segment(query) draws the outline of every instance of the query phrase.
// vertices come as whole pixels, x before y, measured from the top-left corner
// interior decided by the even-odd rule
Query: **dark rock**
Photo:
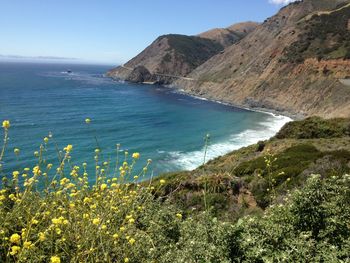
[[[128,81],[137,83],[148,82],[154,81],[154,77],[153,76],[146,67],[142,66],[137,66],[137,67],[133,69],[133,70],[130,74],[126,80]]]

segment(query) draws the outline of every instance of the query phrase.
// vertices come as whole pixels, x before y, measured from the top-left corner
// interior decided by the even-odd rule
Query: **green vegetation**
[[[304,120],[291,122],[287,124],[279,131],[275,137],[278,139],[308,139],[331,138],[337,138],[346,136],[350,136],[350,120],[346,119],[336,118],[338,119],[325,120],[319,117],[311,117]]]
[[[133,168],[141,154],[135,153],[116,157],[116,162],[101,160],[100,148],[95,150],[95,183],[89,184],[86,163],[80,165],[72,163],[73,145],[65,146],[58,168],[45,161],[45,150],[51,139],[46,136],[37,155],[37,163],[34,167],[20,168],[4,175],[0,192],[0,262],[204,262],[350,262],[350,176],[345,174],[350,173],[350,137],[345,128],[350,120],[323,120],[316,117],[287,124],[275,138],[236,151],[213,160],[193,171],[166,174],[149,181],[142,180],[152,163],[149,159],[141,173],[136,173]],[[4,143],[0,156],[0,162],[6,152],[6,145],[10,128],[10,121],[3,121]],[[20,149],[15,149],[13,154],[20,155]],[[86,119],[87,126],[92,121]]]
[[[269,208],[263,217],[250,217],[239,220],[231,233],[230,245],[232,262],[348,262],[350,258],[350,230],[349,225],[350,219],[350,175],[335,177],[322,180],[320,176],[313,176],[306,182],[306,186],[285,197],[284,201]]]
[[[350,14],[350,5],[340,10],[324,14],[316,15],[318,14],[313,15],[309,20],[303,21],[300,25],[302,32],[299,36],[297,41],[291,44],[284,52],[284,59],[289,62],[300,63],[308,58],[329,59],[337,59],[341,58],[346,59],[350,59],[350,32],[347,27]]]
[[[177,54],[191,66],[194,68],[200,65],[206,61],[211,57],[223,50],[223,46],[220,44],[212,40],[198,37],[196,36],[189,36],[173,34],[169,34],[169,35],[162,36],[168,38],[169,50],[174,49]],[[166,61],[169,58],[165,58]]]

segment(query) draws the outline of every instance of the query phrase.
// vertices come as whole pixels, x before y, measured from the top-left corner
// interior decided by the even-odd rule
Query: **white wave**
[[[288,117],[283,116],[279,115],[275,115],[271,114],[269,118],[265,121],[260,123],[260,127],[255,129],[248,129],[238,134],[231,135],[226,141],[219,142],[209,145],[207,149],[206,162],[217,157],[228,153],[234,150],[256,143],[261,140],[265,140],[268,139],[276,134],[284,124],[292,120]],[[168,153],[169,157],[169,164],[176,167],[177,169],[186,170],[192,170],[203,164],[204,160],[204,155],[205,147],[197,151],[187,152],[181,152],[177,151]]]

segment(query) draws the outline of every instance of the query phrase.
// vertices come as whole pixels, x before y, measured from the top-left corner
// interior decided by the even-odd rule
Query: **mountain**
[[[210,39],[215,41],[221,44],[225,48],[237,42],[243,38],[248,34],[255,30],[258,25],[258,23],[254,22],[245,22],[241,23],[235,24],[227,28],[216,28],[202,33],[198,35],[200,37]]]
[[[174,84],[190,93],[209,98],[220,100],[241,106],[271,109],[287,113],[299,114],[304,116],[317,115],[325,117],[350,117],[350,89],[348,80],[343,80],[350,77],[350,0],[331,1],[327,0],[305,0],[299,2],[295,2],[283,8],[274,16],[266,20],[251,33],[237,43],[230,46],[201,65],[188,75],[191,81],[183,80],[177,80]]]
[[[215,29],[195,36],[191,36],[172,34],[160,36],[149,46],[138,55],[123,65],[109,71],[107,75],[111,77],[137,82],[158,81],[158,82],[167,83],[173,82],[178,77],[184,77],[213,56],[223,51],[224,48],[238,41],[244,37],[256,27],[256,23],[248,22],[232,26],[226,29]]]
[[[188,93],[233,104],[238,106],[276,111],[285,114],[302,117],[316,115],[329,118],[334,117],[350,117],[350,0],[304,0],[294,2],[284,7],[275,15],[258,25],[252,22],[237,24],[224,29],[214,29],[195,36],[168,35],[160,37],[141,53],[124,65],[108,72],[108,76],[139,82],[149,81],[169,84]]]

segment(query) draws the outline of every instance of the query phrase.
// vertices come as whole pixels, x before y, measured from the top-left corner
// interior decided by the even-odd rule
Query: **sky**
[[[136,55],[160,35],[171,33],[194,35],[216,27],[226,27],[237,22],[250,21],[261,22],[274,14],[284,5],[294,0],[147,0],[0,0],[0,59],[10,55],[29,58],[46,57],[75,58],[74,61],[115,65],[123,63]]]

